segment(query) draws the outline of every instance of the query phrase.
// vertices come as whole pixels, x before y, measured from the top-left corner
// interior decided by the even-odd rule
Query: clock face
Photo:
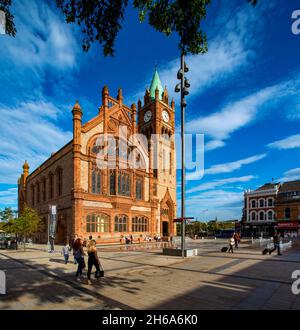
[[[148,122],[151,118],[152,117],[152,113],[149,109],[144,115],[144,122]]]
[[[165,109],[162,113],[162,117],[165,122],[168,122],[169,120],[169,114]]]

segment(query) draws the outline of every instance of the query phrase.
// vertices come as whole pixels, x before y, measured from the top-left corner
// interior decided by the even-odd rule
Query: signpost
[[[54,252],[54,243],[56,231],[57,219],[57,209],[56,205],[49,205],[48,225],[48,244],[49,252]]]

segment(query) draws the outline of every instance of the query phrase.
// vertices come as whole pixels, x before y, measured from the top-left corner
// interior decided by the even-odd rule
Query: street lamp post
[[[190,86],[189,81],[185,77],[185,73],[189,71],[189,70],[184,60],[184,54],[182,51],[181,58],[181,66],[177,74],[177,77],[181,82],[175,86],[175,92],[181,92],[181,103],[180,101],[181,109],[181,133],[182,155],[182,160],[181,158],[182,163],[181,178],[182,183],[181,188],[181,217],[182,221],[181,232],[181,242],[182,258],[186,257],[185,256],[185,144],[184,135],[185,113],[185,109],[186,105],[185,96],[189,94],[188,89]]]

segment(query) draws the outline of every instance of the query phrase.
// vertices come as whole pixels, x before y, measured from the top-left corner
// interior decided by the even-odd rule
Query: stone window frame
[[[136,176],[135,185],[135,196],[137,200],[144,200],[144,178],[141,176]],[[138,195],[138,189],[137,184],[140,183],[141,185],[140,195]]]
[[[63,192],[63,170],[61,166],[60,166],[55,169],[56,184],[56,189],[57,195],[58,197],[62,196]]]
[[[39,204],[41,200],[40,191],[40,181],[37,181],[36,184],[36,198],[37,196],[36,200],[37,204]]]
[[[109,233],[110,231],[110,225],[111,219],[109,215],[105,213],[102,212],[98,213],[92,212],[88,214],[87,213],[85,226],[86,228],[86,232],[89,233]],[[105,228],[102,231],[101,228]],[[99,220],[103,220],[104,221],[99,221]]]
[[[260,208],[264,208],[266,204],[265,201],[265,199],[264,198],[260,198],[258,201],[258,207]],[[264,203],[261,203],[262,202]],[[264,205],[261,205],[262,204]]]
[[[259,211],[258,215],[258,219],[261,221],[265,220],[265,212],[263,211]],[[263,215],[261,219],[261,213]]]
[[[149,218],[145,216],[133,216],[132,219],[132,232],[149,232]]]
[[[102,187],[103,189],[103,171],[97,168],[97,167],[95,164],[91,166],[90,173],[89,178],[90,176],[89,191],[91,193],[97,195],[101,195],[103,192]],[[95,183],[95,187],[94,185]]]
[[[129,222],[129,218],[126,214],[123,214],[119,215],[115,215],[114,220],[114,232],[127,232]]]
[[[51,172],[49,172],[48,176],[49,186],[48,184],[49,194],[49,199],[53,199],[54,197],[54,174]]]

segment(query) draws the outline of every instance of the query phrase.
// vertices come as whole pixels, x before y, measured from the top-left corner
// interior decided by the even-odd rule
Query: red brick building
[[[18,182],[18,204],[20,213],[25,204],[36,209],[44,221],[44,228],[38,236],[38,241],[47,242],[47,222],[49,211],[49,205],[57,205],[57,223],[56,243],[67,242],[75,233],[86,239],[91,234],[99,243],[110,242],[119,242],[121,236],[133,234],[134,239],[148,235],[158,235],[167,237],[175,234],[176,227],[172,220],[176,217],[176,160],[173,136],[175,128],[175,109],[174,100],[170,102],[167,89],[162,87],[157,71],[155,70],[150,89],[146,89],[143,105],[139,99],[138,105],[126,106],[123,102],[122,90],[119,89],[116,99],[110,95],[107,86],[102,89],[102,104],[93,118],[83,124],[82,119],[84,113],[77,101],[73,109],[73,139],[33,171],[29,175],[29,164],[25,162],[22,174]],[[155,140],[151,139],[154,133],[160,136]],[[115,155],[115,163],[111,162]]]
[[[280,187],[280,183],[268,183],[264,185],[253,191],[249,190],[245,191],[244,196],[244,204],[242,224],[242,228],[243,236],[252,236],[257,237],[262,235],[265,237],[271,236],[274,232],[274,227],[276,222],[276,218],[275,201]]]
[[[275,207],[277,216],[277,220],[276,229],[281,232],[283,236],[288,237],[295,237],[300,236],[300,180],[295,181],[284,182],[280,188],[278,195],[275,202]]]

